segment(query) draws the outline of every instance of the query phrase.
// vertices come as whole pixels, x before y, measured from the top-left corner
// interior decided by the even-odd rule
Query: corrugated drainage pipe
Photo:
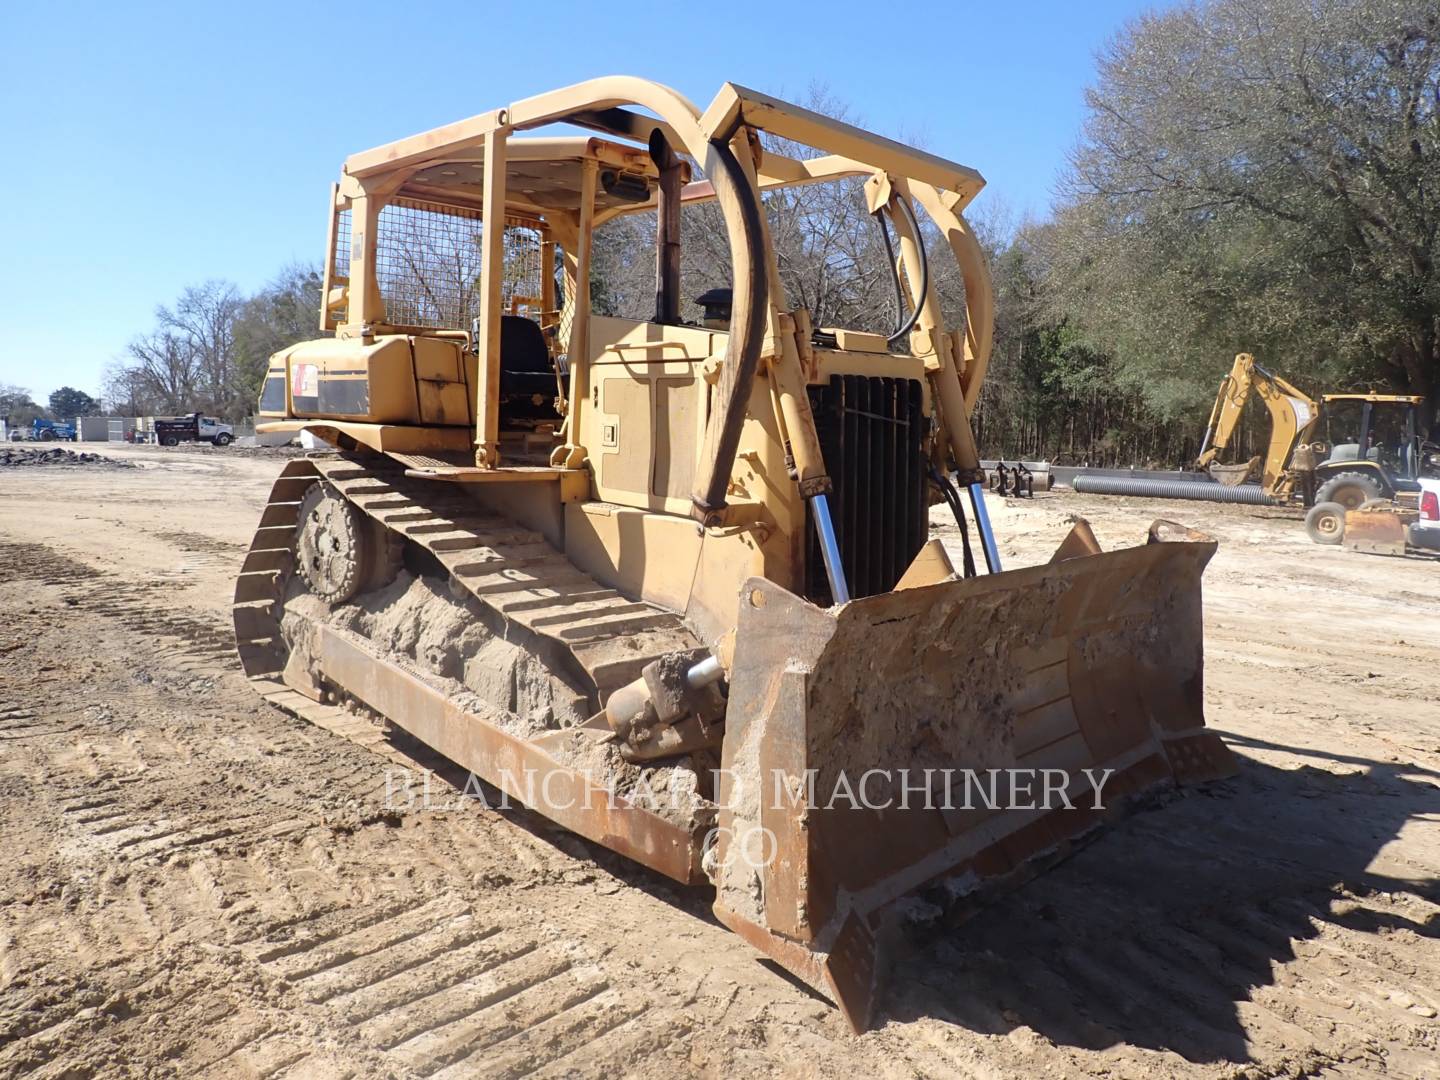
[[[1177,499],[1255,505],[1276,505],[1276,501],[1254,485],[1230,487],[1218,483],[1107,477],[1077,475],[1072,482],[1073,490],[1079,493]]]

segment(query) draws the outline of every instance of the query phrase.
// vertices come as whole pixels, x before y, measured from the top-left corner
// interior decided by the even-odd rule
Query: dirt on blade
[[[1165,798],[998,904],[954,926],[915,902],[876,1031],[853,1037],[835,1009],[765,964],[707,914],[708,895],[678,888],[521,810],[457,797],[464,780],[441,760],[351,715],[309,725],[255,698],[237,668],[227,619],[231,582],[281,458],[128,447],[107,454],[141,468],[18,468],[0,477],[0,989],[0,1075],[283,1076],[635,1075],[1205,1077],[1431,1076],[1440,1053],[1440,643],[1433,632],[1440,585],[1434,562],[1369,557],[1310,544],[1298,522],[1273,510],[1059,495],[992,509],[1007,567],[1044,560],[1079,512],[1107,547],[1135,543],[1154,517],[1175,517],[1221,540],[1205,580],[1207,718],[1242,759],[1238,778]]]

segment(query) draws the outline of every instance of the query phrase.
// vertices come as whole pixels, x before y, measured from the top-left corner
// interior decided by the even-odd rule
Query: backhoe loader
[[[1357,550],[1405,554],[1408,528],[1415,517],[1423,475],[1436,475],[1435,447],[1424,440],[1419,416],[1424,397],[1368,393],[1327,394],[1318,402],[1254,361],[1250,354],[1239,354],[1221,383],[1195,466],[1233,487],[1257,475],[1263,492],[1278,503],[1299,500],[1307,509],[1306,532],[1318,544],[1344,543]],[[1219,459],[1231,444],[1252,391],[1269,411],[1271,427],[1267,452],[1244,463],[1222,464]]]
[[[969,420],[986,373],[994,315],[987,268],[963,212],[984,184],[977,171],[729,83],[703,112],[673,90],[634,77],[607,77],[526,99],[349,157],[331,196],[320,337],[275,354],[262,389],[259,431],[310,431],[332,449],[288,463],[275,484],[235,588],[234,622],[242,665],[267,701],[365,742],[398,728],[564,827],[672,879],[712,887],[717,918],[838,1005],[857,1031],[871,1020],[885,946],[909,897],[974,898],[1022,879],[1157,786],[1227,775],[1232,755],[1203,722],[1200,576],[1216,544],[1184,527],[1157,521],[1143,545],[1105,553],[1080,522],[1047,564],[1002,571]],[[783,188],[847,183],[891,243],[900,317],[892,333],[820,325],[786,293],[771,240],[766,204]],[[654,315],[623,319],[591,308],[596,229],[630,214],[651,215],[655,248]],[[690,320],[681,283],[682,225],[698,212],[721,222],[728,247]],[[966,292],[964,325],[946,325],[933,271],[942,257],[955,259]],[[946,503],[962,530],[960,570],[928,531],[930,506]],[[766,139],[813,148],[810,158],[774,153]]]
[[[1333,502],[1352,510],[1368,501],[1418,493],[1426,448],[1418,425],[1424,397],[1365,393],[1324,394],[1318,402],[1244,353],[1237,355],[1229,373],[1222,378],[1195,467],[1209,472],[1226,485],[1238,485],[1257,475],[1262,489],[1278,502],[1300,497],[1307,507],[1317,502]],[[1267,452],[1244,463],[1222,464],[1219,460],[1230,446],[1252,392],[1259,397],[1270,415],[1271,427]]]

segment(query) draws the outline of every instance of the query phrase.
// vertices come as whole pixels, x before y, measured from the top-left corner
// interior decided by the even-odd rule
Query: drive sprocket
[[[297,568],[311,592],[332,604],[344,603],[354,597],[375,575],[377,559],[383,554],[377,548],[373,529],[358,509],[327,483],[320,480],[307,489],[301,501],[297,531]]]

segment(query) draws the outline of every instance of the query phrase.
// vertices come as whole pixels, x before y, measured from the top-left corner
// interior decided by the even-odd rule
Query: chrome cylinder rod
[[[820,543],[833,602],[838,605],[848,602],[850,598],[826,495],[818,493],[809,500]]]
[[[1001,572],[1000,558],[993,531],[984,500],[984,487],[980,482],[969,484],[969,492],[975,520],[980,537],[988,573],[993,574]]]
[[[688,685],[693,689],[700,689],[720,680],[724,675],[724,670],[718,659],[712,655],[696,663],[687,670],[685,678]]]

